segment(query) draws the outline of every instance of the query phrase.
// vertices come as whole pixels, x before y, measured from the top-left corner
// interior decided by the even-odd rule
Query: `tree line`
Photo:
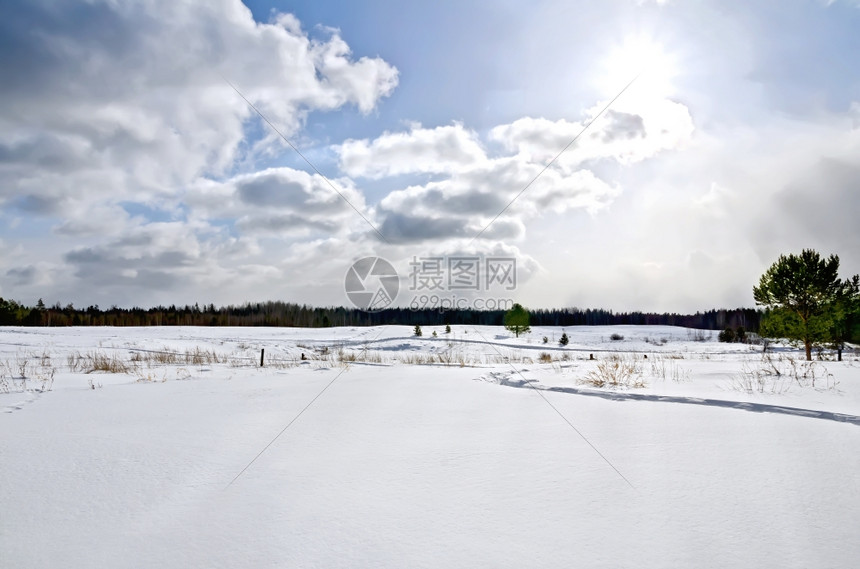
[[[35,306],[25,306],[15,301],[0,299],[0,325],[61,327],[66,326],[243,326],[308,327],[397,325],[421,326],[448,325],[504,325],[505,310],[454,310],[391,308],[375,312],[343,307],[320,307],[277,301],[250,303],[217,307],[213,304],[205,305],[166,306],[102,309],[95,305],[78,309],[71,304],[47,306],[40,300]],[[749,308],[717,309],[691,314],[639,312],[618,312],[602,309],[561,308],[529,310],[531,326],[666,325],[715,330],[741,327],[753,332],[758,330],[763,311]]]

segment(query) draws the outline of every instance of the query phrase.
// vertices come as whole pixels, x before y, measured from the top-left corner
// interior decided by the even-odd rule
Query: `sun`
[[[608,95],[617,93],[635,78],[635,90],[638,94],[662,97],[671,95],[673,80],[677,74],[677,58],[665,49],[661,43],[644,36],[628,36],[619,44],[614,45],[597,65],[595,72],[597,86]]]

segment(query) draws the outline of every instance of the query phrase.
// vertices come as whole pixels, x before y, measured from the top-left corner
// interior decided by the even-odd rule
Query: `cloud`
[[[6,275],[14,285],[21,286],[31,285],[36,279],[36,268],[32,265],[24,267],[10,269],[6,271]]]
[[[462,124],[456,124],[428,129],[416,124],[407,132],[392,133],[387,132],[373,140],[348,140],[334,148],[339,156],[340,168],[350,176],[376,178],[418,173],[452,173],[470,169],[486,161],[486,155],[475,132],[465,129]]]
[[[515,158],[491,160],[482,168],[441,181],[418,185],[390,193],[380,202],[377,215],[385,220],[379,230],[391,241],[409,241],[474,238],[504,209],[504,216],[495,220],[489,227],[494,230],[481,234],[481,239],[521,239],[525,233],[524,220],[535,218],[550,212],[561,213],[574,209],[580,209],[595,212],[609,203],[619,194],[619,189],[601,180],[588,170],[580,170],[566,174],[556,169],[548,170],[525,192],[516,197],[541,171],[541,167]]]
[[[398,242],[410,242],[468,237],[468,230],[461,220],[444,217],[411,215],[399,212],[393,212],[386,216],[380,230],[387,240]]]
[[[410,80],[389,106],[384,103],[398,85],[399,71],[382,58],[353,52],[337,29],[320,26],[307,31],[294,15],[276,13],[259,23],[239,0],[165,0],[65,2],[13,2],[0,21],[0,244],[0,285],[6,297],[103,305],[240,301],[273,298],[343,305],[342,280],[347,266],[359,257],[380,254],[397,263],[426,251],[513,251],[534,261],[520,297],[527,302],[634,309],[694,310],[720,304],[751,304],[750,284],[780,253],[810,246],[840,255],[845,271],[858,272],[856,224],[860,113],[850,71],[853,41],[850,6],[800,5],[781,11],[777,30],[770,7],[729,11],[718,5],[675,2],[669,9],[637,11],[679,73],[665,91],[633,85],[550,166],[546,165],[581,132],[608,100],[596,78],[607,74],[602,53],[635,32],[623,23],[629,3],[595,4],[582,49],[556,54],[551,39],[571,30],[582,12],[552,1],[523,17],[518,10],[498,11],[489,30],[506,30],[503,40],[489,32],[472,46],[465,22],[457,48],[475,48],[450,71],[451,49],[399,51],[386,35],[378,49],[409,65]],[[329,176],[337,192],[321,176],[298,171],[294,154],[221,77],[228,78]],[[390,239],[381,241],[338,191]],[[428,97],[430,85],[449,94]],[[464,80],[451,90],[451,76]]]
[[[604,306],[619,310],[695,311],[712,307],[753,306],[752,287],[779,255],[811,247],[825,254],[839,254],[844,276],[860,272],[860,257],[854,244],[860,239],[860,228],[853,220],[858,207],[856,187],[860,180],[860,130],[854,126],[850,114],[839,113],[804,122],[779,116],[763,126],[722,127],[699,133],[681,155],[666,153],[618,171],[620,187],[632,188],[595,218],[573,214],[540,223],[550,229],[532,226],[521,247],[531,252],[549,274],[568,278],[564,285],[540,281],[545,288],[522,291],[557,305]]]
[[[186,202],[203,221],[214,219],[237,219],[237,226],[245,233],[269,232],[283,235],[296,232],[304,234],[311,230],[335,233],[357,226],[361,229],[368,229],[352,207],[363,212],[366,208],[364,197],[347,177],[328,181],[321,176],[289,168],[281,167],[240,175],[221,182],[204,180],[189,190],[186,196]]]
[[[170,297],[181,296],[188,300],[211,288],[224,285],[243,270],[242,265],[257,252],[253,245],[221,233],[209,234],[202,228],[181,222],[148,223],[132,228],[123,235],[103,243],[75,248],[65,253],[63,258],[79,285],[90,288],[89,302],[136,303],[140,297],[155,298],[154,302],[178,303]]]
[[[181,199],[180,189],[198,177],[228,172],[247,149],[241,144],[256,116],[221,77],[227,77],[288,136],[298,131],[309,111],[331,111],[351,104],[366,114],[397,85],[398,70],[379,58],[353,58],[350,49],[335,31],[326,39],[310,39],[293,16],[279,15],[268,23],[257,23],[239,0],[217,0],[213,2],[64,3],[27,1],[7,12],[0,26],[5,56],[0,59],[0,72],[7,79],[0,88],[4,103],[0,119],[0,203],[29,213],[56,216],[63,212],[121,200],[176,205]]]
[[[379,57],[355,56],[338,31],[330,28],[311,37],[293,15],[275,14],[269,22],[259,23],[239,0],[214,0],[60,3],[36,0],[8,5],[0,25],[0,97],[0,209],[7,219],[24,219],[12,243],[25,244],[29,255],[45,259],[47,275],[64,274],[63,295],[115,303],[120,297],[136,303],[183,293],[215,283],[245,282],[236,256],[249,264],[264,264],[270,248],[285,247],[288,236],[349,232],[358,216],[321,178],[286,168],[255,172],[255,161],[284,146],[223,79],[227,78],[288,137],[299,133],[308,115],[351,107],[366,115],[398,86],[398,70]],[[0,276],[8,289],[24,298],[46,290],[25,287],[28,254],[6,251]],[[363,198],[349,179],[332,180],[354,205],[364,209]],[[4,238],[13,227],[0,228]],[[244,275],[263,274],[248,268]]]
[[[860,227],[857,222],[857,215],[860,210],[860,160],[855,159],[851,161],[829,158],[821,158],[795,179],[790,181],[771,195],[766,203],[766,208],[757,217],[754,229],[757,241],[763,245],[761,249],[763,254],[777,255],[767,244],[778,243],[794,252],[810,247],[818,249],[825,255],[835,253],[841,255],[843,271],[849,271],[853,274],[860,272],[860,254],[856,245],[860,240]]]
[[[562,165],[576,165],[588,160],[609,159],[625,164],[635,163],[654,156],[663,151],[682,149],[692,136],[695,129],[690,113],[685,105],[665,98],[649,97],[640,97],[631,100],[619,99],[614,108],[609,110],[597,119],[593,119],[604,105],[600,103],[589,110],[587,119],[581,123],[564,120],[553,121],[542,118],[525,117],[508,124],[497,126],[490,131],[490,138],[531,161],[548,162],[580,134],[580,138],[559,159]],[[583,130],[590,120],[594,120],[587,130]]]
[[[608,125],[603,134],[604,141],[609,142],[637,138],[644,138],[647,134],[643,117],[636,114],[620,112],[620,111],[609,110],[605,113],[608,119]]]
[[[683,148],[694,131],[689,111],[681,104],[661,99],[641,99],[618,110],[612,110],[596,120],[579,142],[552,165],[546,167],[583,129],[586,123],[527,117],[490,129],[488,140],[501,146],[503,155],[489,156],[477,135],[458,124],[434,129],[413,128],[401,133],[387,133],[374,140],[353,141],[337,148],[344,168],[350,168],[353,174],[380,176],[434,173],[434,179],[390,192],[379,203],[375,214],[383,220],[381,231],[387,238],[396,242],[472,238],[480,234],[481,239],[522,239],[525,234],[525,221],[551,213],[559,214],[580,209],[593,214],[606,207],[621,194],[622,187],[602,178],[586,164],[599,160],[625,165],[643,161],[665,151]],[[491,230],[480,233],[492,220]],[[596,115],[597,107],[588,113]]]

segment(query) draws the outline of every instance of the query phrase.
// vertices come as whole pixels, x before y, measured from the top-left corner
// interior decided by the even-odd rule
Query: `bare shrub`
[[[44,392],[50,391],[52,388],[54,380],[54,376],[56,372],[56,368],[49,363],[45,365],[41,364],[36,368],[34,373],[35,379],[38,383],[37,391]]]
[[[67,364],[70,371],[75,372],[80,371],[83,367],[83,363],[85,359],[80,352],[76,351],[67,354]]]
[[[6,360],[0,363],[0,393],[20,393],[30,391],[44,392],[51,390],[56,370],[51,362],[50,355],[43,350],[42,354],[17,354],[13,361]]]
[[[838,383],[823,365],[814,361],[798,360],[792,356],[780,355],[776,357],[769,353],[765,353],[759,362],[754,365],[744,362],[740,373],[732,377],[732,389],[749,393],[768,393],[779,394],[787,392],[793,387],[833,390],[837,388]]]
[[[357,357],[355,353],[351,351],[347,351],[340,347],[336,354],[338,361],[342,363],[348,363],[357,361]]]
[[[708,340],[708,335],[704,330],[698,329],[688,329],[687,335],[688,341],[704,342]]]
[[[642,368],[639,360],[628,356],[613,355],[597,363],[596,368],[588,372],[581,382],[595,387],[626,388],[641,388],[646,386],[642,376]]]
[[[22,389],[14,379],[11,367],[8,361],[0,362],[0,393],[8,393],[21,391]]]
[[[541,363],[552,363],[553,359],[551,354],[546,352],[542,352],[539,356],[538,361]]]
[[[25,356],[21,355],[17,355],[15,362],[15,369],[17,372],[17,378],[22,379],[27,379],[28,375],[29,359]]]
[[[142,356],[145,361],[164,365],[180,364],[180,355],[175,352],[164,350],[159,351],[145,352],[143,356]]]
[[[128,373],[131,369],[127,363],[121,359],[115,354],[108,355],[102,352],[91,352],[85,356],[86,362],[84,365],[85,373],[89,374],[94,372],[117,373]]]
[[[674,382],[678,383],[690,381],[690,370],[686,370],[680,366],[674,358],[659,355],[651,359],[651,374],[654,378],[658,378],[664,381],[668,379]]]

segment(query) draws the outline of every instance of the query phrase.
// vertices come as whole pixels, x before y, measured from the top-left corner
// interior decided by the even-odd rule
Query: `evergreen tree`
[[[763,324],[763,331],[772,334],[777,330],[782,332],[781,337],[803,342],[807,360],[811,360],[812,345],[826,339],[838,317],[838,304],[852,281],[842,282],[838,277],[839,259],[835,254],[824,260],[815,250],[807,249],[799,255],[783,255],[761,276],[758,286],[753,287],[754,298],[757,304],[769,308],[769,321]]]
[[[503,320],[504,326],[509,331],[514,332],[517,338],[522,333],[526,333],[530,331],[529,323],[530,319],[529,313],[524,307],[517,303],[515,303],[511,309],[505,315]]]
[[[416,324],[414,328],[414,336],[419,337],[423,336],[422,335],[422,331],[420,325],[418,325]]]
[[[845,281],[838,297],[834,302],[832,307],[830,325],[827,331],[828,340],[832,348],[837,350],[838,356],[838,361],[842,361],[842,352],[847,342],[860,342],[860,277],[856,276]]]
[[[735,332],[731,327],[727,327],[727,328],[720,332],[718,336],[718,339],[720,342],[731,343],[736,341],[736,336]]]

